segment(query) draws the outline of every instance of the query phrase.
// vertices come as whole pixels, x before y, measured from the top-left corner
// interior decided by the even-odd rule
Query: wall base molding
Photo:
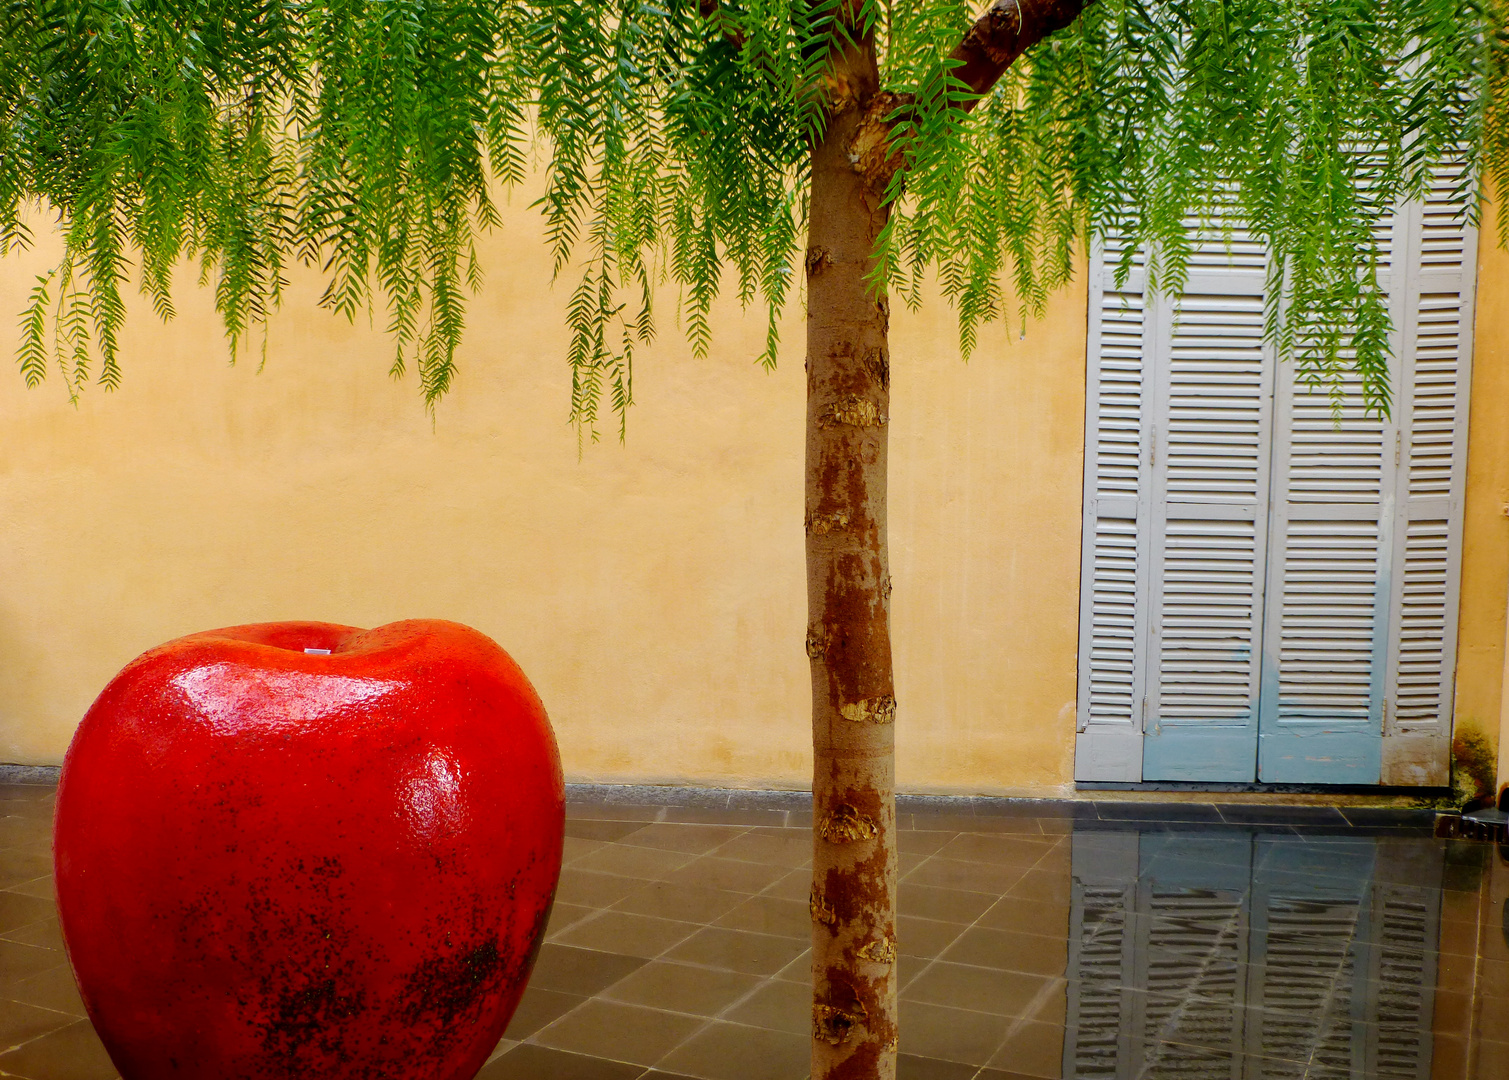
[[[0,764],[0,784],[35,785],[57,786],[61,766],[48,766]]]

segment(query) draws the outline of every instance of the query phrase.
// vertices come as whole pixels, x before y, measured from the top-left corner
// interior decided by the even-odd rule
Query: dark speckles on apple
[[[401,996],[404,1019],[411,1024],[432,1024],[446,1031],[476,1012],[518,965],[494,936],[462,951],[431,957],[419,964],[405,979]]]

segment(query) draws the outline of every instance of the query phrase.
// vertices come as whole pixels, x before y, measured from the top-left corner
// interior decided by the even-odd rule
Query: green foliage
[[[698,353],[709,350],[711,305],[724,281],[769,313],[765,363],[778,354],[777,317],[792,295],[805,216],[809,143],[823,126],[823,70],[848,8],[837,0],[748,0],[703,14],[692,0],[595,0],[0,0],[0,250],[29,243],[24,208],[41,204],[59,214],[66,246],[61,265],[37,285],[22,321],[21,371],[31,385],[58,369],[70,389],[118,382],[123,290],[133,277],[166,319],[174,265],[197,258],[234,347],[278,306],[292,261],[316,265],[327,275],[322,304],[348,316],[381,305],[396,344],[394,375],[413,366],[430,407],[454,378],[466,296],[481,281],[472,236],[496,223],[493,193],[523,179],[534,140],[549,163],[542,211],[558,271],[575,279],[568,306],[573,421],[596,439],[605,403],[620,426],[633,397],[633,358],[655,333],[651,296],[662,281],[676,284],[685,330]],[[1374,224],[1395,200],[1420,193],[1439,161],[1462,162],[1461,184],[1509,183],[1509,45],[1498,0],[1099,0],[1073,26],[1035,47],[972,112],[945,59],[976,13],[961,0],[865,1],[860,21],[876,33],[886,87],[912,103],[896,117],[910,167],[897,177],[879,273],[914,304],[931,268],[958,310],[964,350],[1012,296],[1027,314],[1067,279],[1088,235],[1115,235],[1146,252],[1150,284],[1177,290],[1188,272],[1187,222],[1239,213],[1274,253],[1269,334],[1316,379],[1334,385],[1348,364],[1360,369],[1369,403],[1387,408],[1388,315],[1375,286]]]

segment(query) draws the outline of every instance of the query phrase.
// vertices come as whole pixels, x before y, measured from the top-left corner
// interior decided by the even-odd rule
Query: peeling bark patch
[[[894,722],[896,709],[896,699],[890,695],[882,696],[840,706],[839,713],[846,720],[857,723],[889,724]]]
[[[874,402],[856,395],[849,395],[831,404],[824,410],[819,419],[819,424],[825,427],[844,425],[856,427],[876,427],[884,425],[888,419]]]
[[[812,660],[819,660],[825,655],[829,638],[827,628],[821,624],[815,624],[807,631],[805,646],[808,657]]]
[[[857,1011],[851,1012],[820,1003],[814,1004],[814,1037],[825,1041],[834,1046],[841,1045],[849,1039],[856,1027],[862,1026],[867,1017],[863,1005],[856,1002]]]
[[[830,514],[809,514],[807,521],[807,529],[812,535],[821,536],[846,528],[850,522],[850,516],[845,510]]]
[[[830,117],[838,115],[849,110],[862,94],[862,86],[852,73],[840,70],[829,69],[820,79],[823,95],[827,103],[826,111]]]
[[[837,925],[837,916],[834,911],[825,901],[814,885],[809,898],[809,909],[815,922],[831,928]]]
[[[831,254],[827,248],[819,245],[811,247],[806,254],[805,263],[808,277],[819,275],[823,270],[832,265],[832,259]]]
[[[891,964],[895,962],[897,954],[896,942],[888,937],[871,940],[858,950],[857,954],[859,958],[876,963]]]
[[[824,840],[833,843],[850,843],[874,838],[879,830],[876,821],[863,815],[851,805],[841,804],[824,818],[820,826],[820,834]]]
[[[831,636],[823,672],[828,678],[827,697],[836,711],[844,705],[894,695],[895,687],[892,677],[887,608],[875,589],[884,572],[884,553],[873,550],[880,542],[878,525],[871,519],[860,518],[851,526],[853,539],[869,549],[864,551],[840,550],[833,553],[826,568],[826,585],[820,608],[812,613],[828,627]],[[851,500],[839,498],[840,505],[853,505]],[[853,802],[848,796],[836,801]],[[863,719],[857,714],[849,719]]]
[[[882,598],[887,600],[890,598],[892,590],[892,580],[890,575],[886,574],[880,585],[880,591]]]
[[[898,110],[909,103],[909,98],[887,91],[872,95],[846,148],[846,155],[851,165],[863,178],[872,191],[883,192],[904,161],[903,155],[891,141],[895,123],[894,116]]]

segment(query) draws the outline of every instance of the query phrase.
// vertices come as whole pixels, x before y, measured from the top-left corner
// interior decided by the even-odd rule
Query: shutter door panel
[[[1388,566],[1389,521],[1384,511],[1384,491],[1392,481],[1392,427],[1363,409],[1360,378],[1349,374],[1339,386],[1340,416],[1336,413],[1331,392],[1315,392],[1301,384],[1293,367],[1287,369],[1278,395],[1270,563],[1270,600],[1265,627],[1265,668],[1258,779],[1270,783],[1376,784],[1380,774],[1387,594],[1380,595],[1380,570]]]
[[[1325,721],[1332,718],[1367,723],[1374,710],[1374,639],[1377,620],[1378,531],[1376,521],[1316,520],[1291,520],[1285,532],[1281,567],[1282,591],[1279,601],[1278,691],[1275,712],[1281,722]]]
[[[1405,538],[1403,594],[1401,600],[1401,629],[1398,641],[1395,710],[1396,723],[1401,726],[1434,722],[1447,707],[1444,680],[1449,537],[1448,523],[1443,520],[1409,522]]]
[[[1090,723],[1131,724],[1135,715],[1133,690],[1136,562],[1136,520],[1097,519],[1093,554],[1095,575],[1091,600],[1092,628],[1087,699]]]
[[[1146,542],[1139,529],[1145,498],[1143,441],[1144,407],[1144,344],[1147,324],[1140,292],[1105,286],[1103,271],[1093,279],[1088,374],[1085,504],[1079,652],[1078,727],[1075,774],[1077,780],[1130,781],[1141,780],[1142,698],[1141,657],[1145,648]]]
[[[1189,290],[1177,302],[1160,298],[1167,311],[1158,340],[1157,415],[1152,436],[1157,455],[1152,467],[1151,571],[1152,671],[1142,774],[1146,780],[1252,781],[1254,770],[1265,533],[1259,524],[1266,514],[1271,365],[1263,339],[1262,267],[1242,266],[1234,237],[1231,269],[1191,268]],[[1196,259],[1216,257],[1197,249]]]
[[[1269,565],[1269,600],[1264,629],[1264,676],[1257,779],[1264,783],[1377,784],[1380,776],[1389,603],[1386,582],[1392,551],[1395,420],[1367,415],[1360,376],[1347,370],[1336,384],[1311,384],[1302,376],[1297,362],[1284,365],[1276,389]],[[1374,228],[1384,250],[1378,285],[1387,292],[1394,326],[1390,347],[1397,356],[1402,304],[1395,288],[1409,218],[1394,212]]]
[[[1466,391],[1469,386],[1476,236],[1453,192],[1453,170],[1443,168],[1425,202],[1411,207],[1409,240],[1412,266],[1404,284],[1403,341],[1397,378],[1395,410],[1400,427],[1400,458],[1393,527],[1398,540],[1391,567],[1387,696],[1382,755],[1382,783],[1405,785],[1448,784],[1459,585],[1460,542],[1467,433]]]
[[[1394,407],[1386,420],[1366,416],[1355,375],[1339,384],[1339,418],[1329,385],[1311,391],[1290,365],[1276,365],[1263,340],[1267,256],[1238,222],[1217,207],[1212,220],[1192,222],[1189,272],[1181,296],[1144,298],[1145,260],[1134,256],[1126,283],[1113,280],[1123,246],[1111,242],[1092,256],[1076,780],[1432,785],[1447,783],[1453,691],[1476,237],[1459,215],[1450,171],[1443,171],[1425,202],[1404,207],[1375,230],[1382,243],[1379,284],[1391,297]]]

